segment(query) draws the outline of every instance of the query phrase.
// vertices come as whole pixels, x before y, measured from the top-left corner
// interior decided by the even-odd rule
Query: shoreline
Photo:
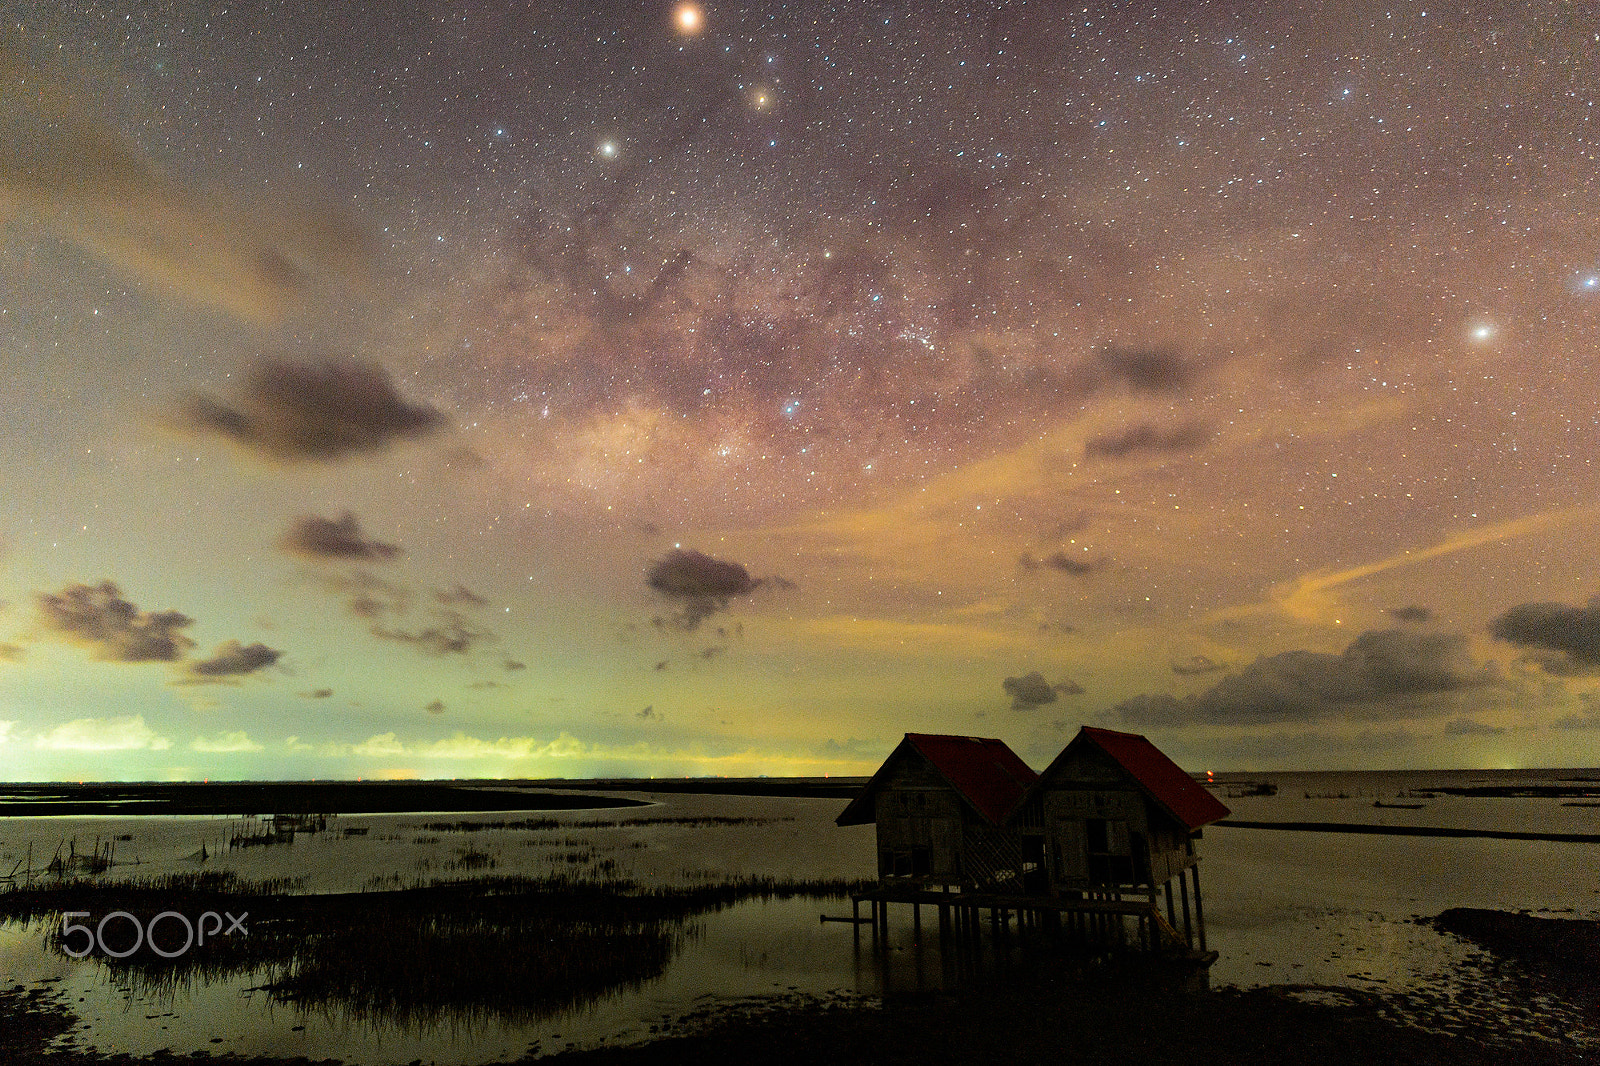
[[[356,782],[255,782],[245,783],[33,784],[0,786],[0,818],[71,816],[274,815],[341,815],[463,813],[630,808],[650,805],[648,801],[580,792],[531,791],[532,786],[487,788],[478,783]]]

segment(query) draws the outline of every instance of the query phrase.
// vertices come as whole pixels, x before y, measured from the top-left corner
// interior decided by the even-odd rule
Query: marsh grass
[[[121,960],[98,953],[91,956],[120,982],[144,992],[163,992],[203,982],[246,976],[278,1000],[309,1008],[344,1012],[365,1023],[416,1026],[485,1019],[520,1020],[542,1016],[641,984],[661,974],[686,940],[697,933],[692,919],[750,899],[837,898],[865,887],[864,881],[745,877],[683,887],[646,886],[613,876],[615,864],[606,859],[588,870],[538,876],[491,875],[391,889],[397,878],[380,879],[385,890],[317,895],[294,894],[292,881],[249,882],[228,873],[202,873],[109,884],[80,880],[0,894],[0,919],[52,918],[66,911],[89,911],[90,921],[117,909],[144,920],[168,909],[194,917],[204,910],[248,914],[248,935],[216,938],[174,960],[144,948]],[[44,922],[50,948],[65,955],[60,923]]]

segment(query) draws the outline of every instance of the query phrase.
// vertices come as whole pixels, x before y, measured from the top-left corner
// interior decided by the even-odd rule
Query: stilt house
[[[999,739],[909,733],[835,822],[842,826],[876,823],[879,877],[884,883],[911,886],[947,886],[960,889],[1018,890],[1023,880],[1021,834],[1007,819],[1039,776]]]
[[[1024,839],[1025,857],[1039,864],[1028,888],[1055,896],[1069,895],[1121,900],[1125,896],[1146,896],[1154,905],[1158,889],[1165,888],[1169,918],[1173,921],[1172,882],[1176,878],[1182,895],[1185,933],[1189,932],[1189,896],[1192,891],[1199,910],[1198,856],[1194,847],[1203,827],[1227,815],[1229,810],[1143,736],[1085,726],[1041,775],[1011,817]]]

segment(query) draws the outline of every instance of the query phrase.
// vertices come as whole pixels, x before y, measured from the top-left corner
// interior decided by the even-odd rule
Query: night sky
[[[1600,13],[1578,3],[1026,3],[960,4],[80,3],[0,4],[0,777],[184,779],[869,773],[906,730],[999,736],[1041,768],[1085,722],[1144,733],[1190,769],[1578,766],[1600,762],[1600,472],[1594,461],[1600,412]]]

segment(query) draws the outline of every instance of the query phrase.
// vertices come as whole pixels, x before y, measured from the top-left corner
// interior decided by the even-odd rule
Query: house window
[[[1085,819],[1085,848],[1089,878],[1092,883],[1107,884],[1129,884],[1135,881],[1134,861],[1130,849],[1130,836],[1126,822],[1097,818]]]
[[[1087,851],[1091,854],[1106,854],[1109,850],[1107,820],[1102,818],[1090,818],[1085,821],[1087,844]]]

